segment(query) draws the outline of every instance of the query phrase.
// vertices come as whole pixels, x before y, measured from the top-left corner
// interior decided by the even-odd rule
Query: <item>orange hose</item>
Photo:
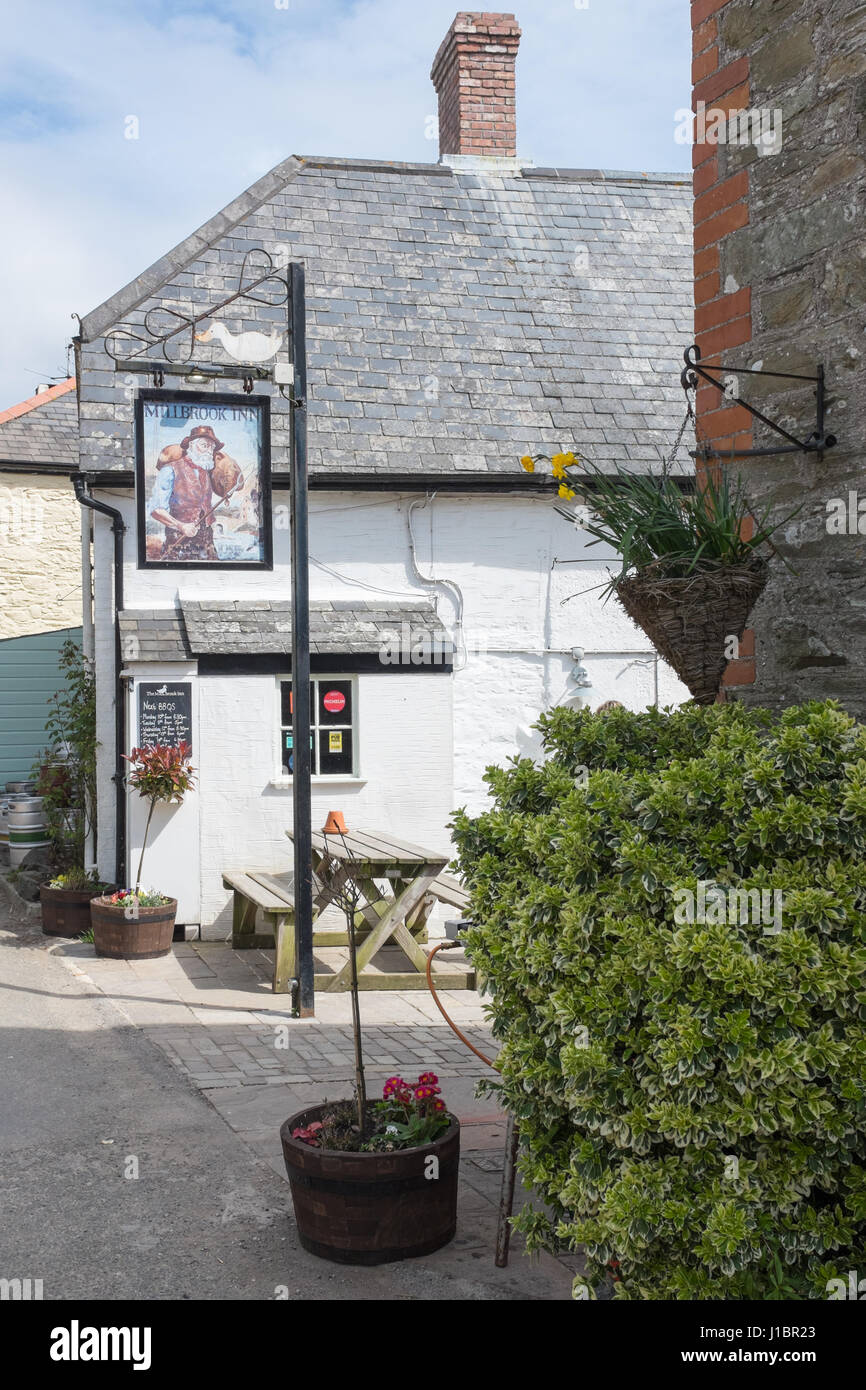
[[[439,998],[432,981],[432,962],[437,953],[443,949],[451,949],[457,946],[457,942],[445,941],[438,944],[430,953],[427,958],[426,975],[429,989],[439,1010],[452,1030],[473,1053],[489,1066],[495,1067],[495,1063],[478,1050],[464,1035],[449,1016]]]

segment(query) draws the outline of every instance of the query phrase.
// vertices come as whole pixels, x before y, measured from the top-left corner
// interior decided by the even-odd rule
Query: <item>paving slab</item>
[[[450,1109],[461,1119],[460,1224],[457,1241],[436,1255],[379,1270],[338,1271],[299,1250],[279,1141],[279,1126],[290,1114],[309,1105],[350,1095],[355,1070],[349,995],[317,993],[315,1019],[292,1020],[290,997],[271,994],[273,955],[268,951],[234,952],[227,942],[176,942],[171,955],[154,963],[126,963],[97,958],[91,944],[39,937],[30,925],[17,923],[5,934],[0,923],[0,962],[4,941],[13,936],[70,977],[70,987],[93,1004],[101,998],[112,1008],[116,1028],[154,1050],[181,1093],[196,1099],[239,1147],[241,1171],[248,1164],[250,1193],[236,1183],[227,1202],[257,1222],[256,1182],[267,1173],[273,1222],[284,1222],[279,1241],[289,1268],[299,1270],[296,1296],[291,1293],[293,1274],[283,1273],[292,1297],[416,1299],[568,1299],[579,1260],[524,1256],[517,1238],[508,1270],[497,1271],[492,1264],[505,1138],[505,1119],[490,1097],[476,1098],[477,1081],[491,1070],[457,1039],[427,991],[363,991],[360,1002],[369,1093],[374,1095],[390,1074],[435,1070]],[[493,1059],[498,1049],[486,1021],[483,999],[474,991],[451,990],[439,995],[469,1041]],[[248,1284],[244,1297],[272,1297],[269,1272]],[[519,1188],[518,1205],[530,1198]],[[96,1297],[128,1296],[97,1291]],[[308,1266],[317,1271],[311,1285]],[[411,1278],[400,1277],[411,1266]]]

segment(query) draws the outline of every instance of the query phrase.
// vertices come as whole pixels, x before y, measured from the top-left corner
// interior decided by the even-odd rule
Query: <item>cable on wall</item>
[[[415,508],[421,506],[431,506],[437,494],[433,492],[423,500],[419,499],[410,504],[408,511],[408,525],[410,556],[412,566],[415,577],[425,585],[448,589],[456,600],[457,610],[455,629],[459,639],[460,661],[455,660],[453,667],[455,671],[464,670],[468,662],[468,654],[465,642],[463,626],[464,598],[461,590],[455,581],[448,579],[435,579],[422,574],[417,564],[416,545],[412,519]],[[432,562],[432,514],[431,510],[431,564]]]

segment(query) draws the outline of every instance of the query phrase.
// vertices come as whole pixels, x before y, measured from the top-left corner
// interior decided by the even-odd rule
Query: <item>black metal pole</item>
[[[314,1017],[313,906],[311,825],[311,789],[308,511],[305,304],[304,267],[296,263],[291,263],[291,318],[294,376],[292,407],[292,440],[290,478],[292,593],[293,809],[294,884],[298,1016]]]

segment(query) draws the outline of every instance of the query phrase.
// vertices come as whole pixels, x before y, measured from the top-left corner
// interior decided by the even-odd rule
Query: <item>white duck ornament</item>
[[[229,356],[239,363],[260,363],[268,360],[276,355],[283,343],[284,335],[276,326],[271,330],[270,336],[258,331],[247,331],[236,334],[232,334],[223,322],[214,322],[209,328],[195,335],[197,341],[207,343],[217,340]]]

